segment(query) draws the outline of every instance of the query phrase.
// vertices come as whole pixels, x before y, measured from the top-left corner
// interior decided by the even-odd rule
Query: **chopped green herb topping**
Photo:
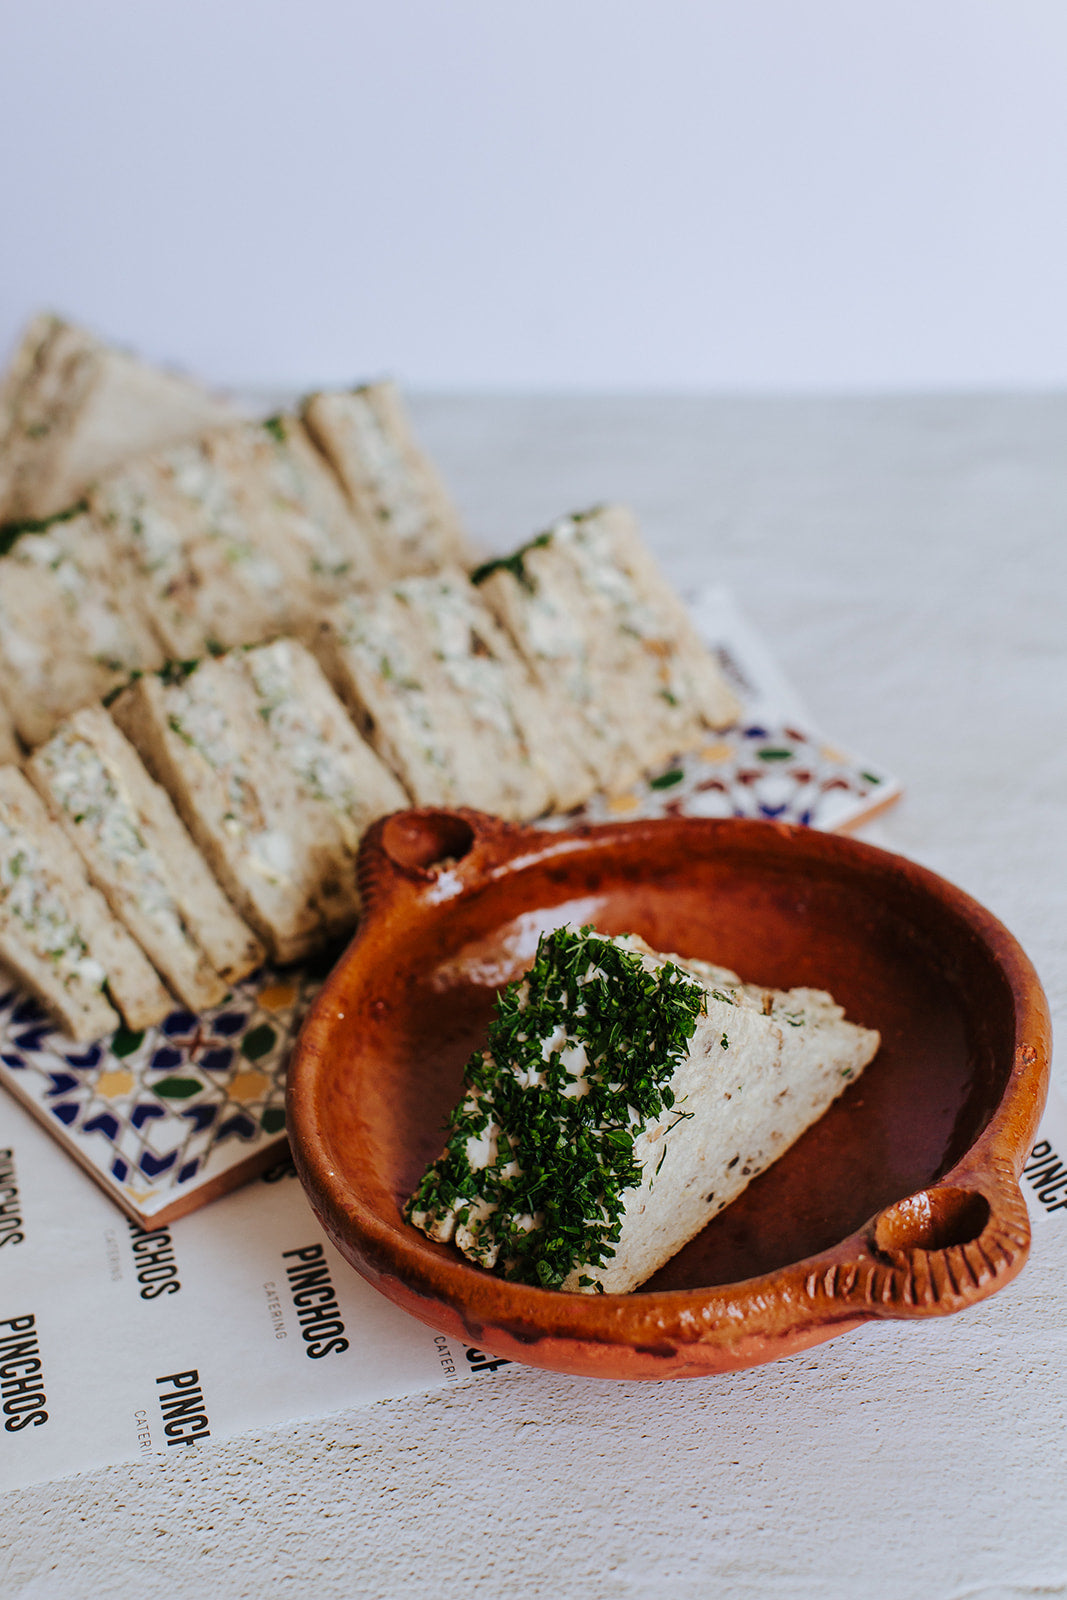
[[[476,567],[470,574],[473,585],[479,585],[497,571],[508,571],[527,591],[534,592],[535,585],[526,570],[525,560],[531,551],[546,547],[551,541],[552,535],[551,531],[546,531],[526,543],[509,556],[492,559]]]
[[[88,503],[84,498],[73,505],[61,511],[40,519],[28,518],[0,524],[0,555],[7,554],[23,534],[41,533],[47,531],[52,526],[69,521],[85,512],[88,508]]]
[[[194,673],[200,664],[200,658],[185,660],[168,659],[154,674],[165,686],[170,687],[181,685]],[[110,708],[124,691],[145,675],[143,669],[138,668],[131,671],[125,679],[110,690],[102,699],[102,703],[105,708]],[[222,646],[215,648],[212,641],[208,641],[208,650],[212,655],[224,653]]]
[[[200,658],[186,660],[168,659],[155,675],[168,687],[178,686],[184,683],[196,670],[200,664]]]
[[[642,1183],[642,1167],[634,1158],[634,1138],[675,1104],[671,1082],[706,1003],[702,986],[672,962],[649,972],[638,952],[586,929],[561,929],[542,936],[531,971],[499,993],[485,1052],[473,1055],[465,1071],[466,1096],[452,1116],[444,1155],[427,1171],[405,1211],[427,1233],[453,1216],[464,1252],[511,1279],[556,1289],[579,1263],[597,1267],[612,1257],[620,1233],[625,1191]]]
[[[262,425],[264,429],[279,443],[284,445],[287,441],[284,419],[279,413],[264,419]]]
[[[661,790],[675,786],[684,779],[685,774],[682,768],[673,768],[649,780],[649,787],[655,790]]]

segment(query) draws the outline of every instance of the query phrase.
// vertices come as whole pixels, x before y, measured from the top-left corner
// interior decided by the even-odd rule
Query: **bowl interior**
[[[737,1282],[804,1259],[845,1239],[882,1208],[939,1178],[961,1158],[991,1119],[1011,1070],[1014,1018],[1011,988],[993,957],[954,911],[922,888],[895,876],[878,852],[826,856],[815,848],[762,850],[720,828],[713,847],[649,847],[648,841],[524,862],[453,900],[421,907],[417,917],[381,918],[374,938],[355,943],[334,979],[336,1004],[345,1014],[316,1070],[314,1093],[329,1160],[359,1205],[403,1230],[402,1207],[428,1163],[440,1153],[445,1118],[459,1096],[464,1064],[483,1041],[496,989],[528,966],[541,930],[565,923],[640,934],[655,948],[716,961],[763,985],[827,987],[853,1020],[880,1029],[883,1044],[875,1060],[811,1130],[647,1284],[644,1290],[693,1289]],[[426,1249],[452,1253],[417,1237]]]

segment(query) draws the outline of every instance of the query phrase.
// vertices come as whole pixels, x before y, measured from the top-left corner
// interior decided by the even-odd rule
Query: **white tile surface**
[[[1017,1284],[967,1315],[917,1327],[872,1327],[770,1368],[676,1385],[608,1385],[514,1369],[483,1385],[398,1401],[238,1441],[158,1469],[119,1468],[7,1496],[0,1512],[0,1591],[14,1597],[269,1595],[457,1597],[461,1595],[801,1597],[805,1600],[1005,1600],[1067,1593],[1067,1501],[1061,1463],[1067,1408],[1067,1320],[1057,1257],[1041,1240]],[[501,548],[565,509],[607,496],[632,500],[665,567],[682,587],[721,580],[739,591],[822,725],[901,774],[908,797],[878,824],[879,841],[917,856],[985,901],[1016,932],[1038,966],[1062,1028],[1067,993],[1067,398],[899,401],[423,400],[416,409],[424,435],[486,544]]]

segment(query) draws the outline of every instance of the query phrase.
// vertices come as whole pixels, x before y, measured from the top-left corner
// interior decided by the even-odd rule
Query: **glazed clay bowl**
[[[623,823],[562,833],[510,827],[476,812],[416,810],[394,814],[369,831],[360,859],[364,922],[306,1020],[289,1074],[288,1122],[297,1169],[319,1219],[342,1255],[375,1287],[431,1327],[496,1356],[566,1372],[628,1379],[707,1374],[771,1361],[878,1318],[922,1319],[965,1309],[1010,1282],[1029,1253],[1029,1223],[1017,1178],[1035,1133],[1047,1088],[1051,1024],[1034,969],[1004,927],[965,894],[917,865],[852,839],[772,823],[691,819]],[[496,989],[528,968],[541,931],[565,923],[641,934],[654,949],[709,959],[763,985],[828,987],[854,1021],[880,1029],[883,1046],[864,1074],[798,1142],[641,1289],[628,1295],[576,1295],[504,1282],[407,1225],[401,1210],[427,1164],[441,1152],[446,1115],[459,1097],[464,1064],[483,1041]]]

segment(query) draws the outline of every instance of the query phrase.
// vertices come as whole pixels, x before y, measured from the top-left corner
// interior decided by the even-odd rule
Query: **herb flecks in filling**
[[[531,971],[499,994],[485,1052],[473,1055],[465,1072],[466,1095],[451,1120],[445,1153],[426,1173],[406,1209],[411,1221],[435,1238],[451,1238],[470,1257],[511,1279],[557,1289],[577,1265],[600,1266],[614,1255],[627,1191],[641,1184],[643,1172],[634,1152],[634,1139],[661,1119],[678,1120],[688,1114],[676,1104],[671,1082],[706,1003],[702,985],[672,962],[648,971],[637,950],[586,929],[563,929],[542,936]]]

